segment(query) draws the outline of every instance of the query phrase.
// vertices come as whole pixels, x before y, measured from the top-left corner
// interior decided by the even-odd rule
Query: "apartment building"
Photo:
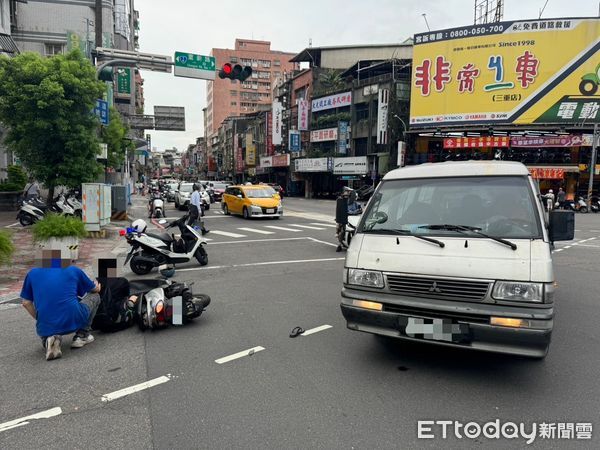
[[[252,76],[242,83],[233,80],[216,78],[216,80],[207,82],[206,136],[216,133],[223,120],[230,116],[238,116],[258,111],[263,107],[272,103],[272,91],[278,80],[282,80],[285,73],[289,73],[299,68],[299,63],[289,62],[296,54],[281,51],[271,50],[271,43],[267,41],[236,39],[234,49],[212,49],[211,55],[215,57],[217,68],[227,63],[251,66],[253,70]]]

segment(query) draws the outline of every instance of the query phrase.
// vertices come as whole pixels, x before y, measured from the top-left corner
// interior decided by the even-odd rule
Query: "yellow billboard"
[[[246,156],[245,161],[247,166],[256,166],[256,147],[253,140],[253,133],[246,133]]]
[[[566,18],[505,22],[477,25],[418,34],[414,36],[414,44],[410,115],[410,128],[430,128],[473,125],[552,123],[587,123],[600,121],[600,18]]]

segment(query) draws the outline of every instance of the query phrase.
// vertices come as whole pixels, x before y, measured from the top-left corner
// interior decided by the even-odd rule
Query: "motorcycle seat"
[[[152,237],[160,240],[167,243],[171,243],[173,241],[173,237],[167,233],[159,233],[161,234],[153,233],[145,233],[150,237]]]

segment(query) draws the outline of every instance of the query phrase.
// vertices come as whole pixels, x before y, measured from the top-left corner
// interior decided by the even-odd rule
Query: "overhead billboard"
[[[414,35],[414,43],[410,122],[412,128],[433,128],[460,125],[556,123],[600,122],[600,18],[566,18],[490,23],[418,34]]]

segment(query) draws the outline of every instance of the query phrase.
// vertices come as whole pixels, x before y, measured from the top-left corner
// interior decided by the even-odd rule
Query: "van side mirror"
[[[549,238],[551,242],[559,241],[574,240],[575,222],[575,218],[574,211],[566,211],[552,210],[549,214]]]

